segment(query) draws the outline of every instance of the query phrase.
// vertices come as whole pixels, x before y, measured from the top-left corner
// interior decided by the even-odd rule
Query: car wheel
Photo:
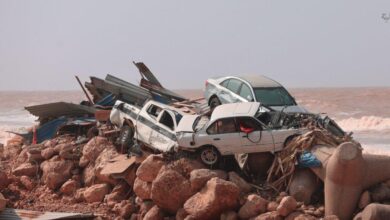
[[[218,162],[220,157],[220,153],[218,151],[215,147],[209,146],[210,147],[205,147],[200,150],[199,155],[200,159],[203,163],[207,165],[212,166],[216,165]]]
[[[217,98],[219,97],[213,97],[210,101],[209,107],[210,105],[210,109],[212,112],[215,108],[216,107],[220,105],[221,105],[221,103],[219,99]]]
[[[119,142],[122,148],[121,150],[123,151],[126,149],[127,149],[134,144],[133,140],[134,134],[134,128],[129,126],[130,125],[124,125],[121,129],[119,138]],[[123,153],[125,152],[121,152]]]

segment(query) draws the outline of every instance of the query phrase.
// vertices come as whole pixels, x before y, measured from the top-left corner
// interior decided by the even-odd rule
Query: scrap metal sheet
[[[101,172],[102,176],[103,175],[120,174],[124,172],[136,162],[136,158],[134,156],[129,158],[128,159],[126,155],[119,155],[119,156],[115,158],[111,161],[105,165]]]
[[[142,76],[146,78],[149,82],[153,83],[153,84],[162,88],[162,86],[160,82],[158,80],[145,64],[142,62],[133,62],[134,64],[138,69]]]
[[[92,214],[73,213],[55,212],[45,212],[26,210],[16,209],[12,209],[8,208],[1,212],[0,213],[0,220],[48,220],[79,219],[93,219],[94,215]]]
[[[51,103],[25,107],[25,109],[35,116],[42,118],[56,117],[65,116],[83,116],[87,114],[94,114],[96,110],[94,107],[64,102],[53,102],[55,103]]]

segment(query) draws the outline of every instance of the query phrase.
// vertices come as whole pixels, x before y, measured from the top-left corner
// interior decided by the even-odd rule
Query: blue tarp
[[[69,118],[65,117],[60,117],[56,119],[55,119],[44,124],[37,128],[37,143],[40,143],[46,140],[53,138],[56,134],[58,130],[61,126],[68,125],[81,125],[96,122],[96,118],[81,117],[69,120]]]
[[[67,122],[67,118],[65,117],[61,117],[56,119],[55,119],[44,124],[37,129],[37,143],[40,143],[48,139],[51,139],[56,133],[59,127]]]
[[[106,96],[100,100],[96,103],[94,104],[101,106],[113,106],[115,104],[116,100],[117,100],[115,95],[114,94],[110,94]]]
[[[298,163],[299,166],[304,168],[317,167],[321,166],[321,162],[310,152],[308,151],[304,151],[299,158]]]

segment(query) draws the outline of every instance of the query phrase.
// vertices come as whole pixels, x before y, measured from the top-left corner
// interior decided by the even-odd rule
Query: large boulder
[[[252,194],[247,197],[247,201],[245,203],[240,209],[238,213],[239,217],[242,219],[246,219],[257,216],[260,214],[265,213],[267,210],[268,201],[259,196],[255,194]]]
[[[107,184],[96,184],[88,188],[83,192],[83,196],[86,202],[91,203],[98,202],[102,202],[105,196],[109,193],[110,189],[109,185]]]
[[[115,204],[126,199],[129,195],[131,191],[131,190],[130,186],[127,183],[123,182],[118,183],[120,184],[115,185],[115,186],[111,192],[111,193],[106,195],[104,199],[104,203],[105,201],[109,206],[113,204]]]
[[[200,169],[195,169],[197,170],[193,170],[190,174],[190,179],[192,191],[196,192],[200,190],[209,180],[215,177],[218,177],[222,179],[226,179],[227,173],[221,170]]]
[[[118,154],[113,145],[109,144],[107,144],[105,149],[97,156],[96,160],[89,162],[88,164],[83,171],[82,175],[83,181],[86,186],[91,186],[92,184],[99,183],[107,183],[113,185],[117,184],[118,181],[109,175],[102,174],[103,169],[109,161],[118,156]]]
[[[69,144],[62,147],[59,152],[59,156],[64,159],[75,160],[79,159],[79,153],[77,151],[78,147],[77,145],[73,145]]]
[[[161,209],[157,206],[153,206],[146,214],[143,219],[144,220],[164,220],[164,214]]]
[[[161,167],[165,165],[164,157],[160,154],[156,155],[157,154],[151,154],[143,161],[137,170],[136,174],[138,178],[146,182],[153,182],[153,181],[157,176],[161,168]]]
[[[53,148],[51,147],[49,147],[41,151],[41,156],[46,160],[50,159],[51,158],[55,155],[55,152]]]
[[[283,217],[282,217],[275,211],[271,212],[264,213],[256,217],[249,219],[252,220],[283,220]]]
[[[193,170],[197,169],[201,169],[206,168],[201,162],[187,158],[181,158],[181,159],[174,161],[162,167],[161,170],[167,169],[171,169],[176,171],[186,178],[188,179],[190,178],[190,174]]]
[[[47,187],[54,190],[58,188],[64,183],[72,176],[71,171],[74,167],[74,163],[72,161],[68,160],[64,160],[56,156],[51,159],[46,161],[45,161],[41,164],[41,168],[43,173],[42,178]]]
[[[194,194],[191,190],[191,185],[189,181],[179,173],[177,171],[170,169],[165,169],[160,171],[160,172],[154,181],[152,185],[151,198],[155,203],[157,205],[161,208],[173,214],[177,212],[183,205],[186,200]]]
[[[252,186],[237,174],[238,173],[233,172],[229,172],[228,175],[228,180],[234,183],[238,186],[242,194],[248,193],[252,190]]]
[[[72,147],[72,146],[73,145],[68,142],[63,142],[65,143],[60,143],[58,144],[53,148],[55,152],[55,154],[59,154],[63,149],[66,149]]]
[[[93,185],[96,181],[94,180],[96,179],[95,172],[94,164],[90,163],[92,164],[88,164],[88,166],[83,170],[82,175],[82,182],[83,182],[85,186],[89,186]]]
[[[107,183],[112,185],[116,185],[118,181],[118,180],[113,178],[109,175],[101,173],[103,169],[109,161],[118,156],[118,153],[113,145],[106,145],[107,148],[103,150],[94,162],[94,169],[95,175],[99,182]]]
[[[137,177],[134,182],[133,189],[134,193],[140,198],[144,200],[152,199],[151,198],[152,183],[149,183],[144,181]]]
[[[98,136],[97,136],[93,138],[85,145],[84,145],[82,153],[82,156],[79,162],[84,161],[84,163],[79,165],[83,167],[84,167],[91,161],[95,161],[99,155],[103,150],[107,148],[108,145],[111,145],[106,138]]]
[[[32,145],[28,147],[27,156],[29,162],[34,163],[39,163],[44,160],[44,159],[41,154],[41,151],[43,146],[41,145]]]
[[[73,179],[70,179],[61,186],[60,190],[63,194],[68,195],[73,195],[80,187],[80,183],[77,181]]]
[[[16,176],[23,176],[36,177],[38,175],[39,169],[38,165],[29,163],[24,163],[22,164],[12,171],[12,173]]]
[[[294,197],[290,196],[286,196],[285,198],[284,196],[280,203],[278,207],[277,208],[277,213],[281,216],[285,217],[287,216],[297,208],[297,202]]]
[[[228,210],[232,210],[236,209],[239,204],[238,202],[240,191],[238,187],[234,183],[227,181],[221,179],[217,177],[215,177],[209,180],[204,188],[185,202],[184,207],[185,211],[188,213],[190,218],[207,220],[208,219],[219,219],[221,213]]]

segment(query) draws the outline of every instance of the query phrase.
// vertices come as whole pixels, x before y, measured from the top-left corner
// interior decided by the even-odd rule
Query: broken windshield
[[[288,92],[282,87],[273,87],[271,88],[254,88],[254,91],[256,99],[259,102],[263,105],[268,106],[285,106],[296,105],[295,101],[294,100]]]

